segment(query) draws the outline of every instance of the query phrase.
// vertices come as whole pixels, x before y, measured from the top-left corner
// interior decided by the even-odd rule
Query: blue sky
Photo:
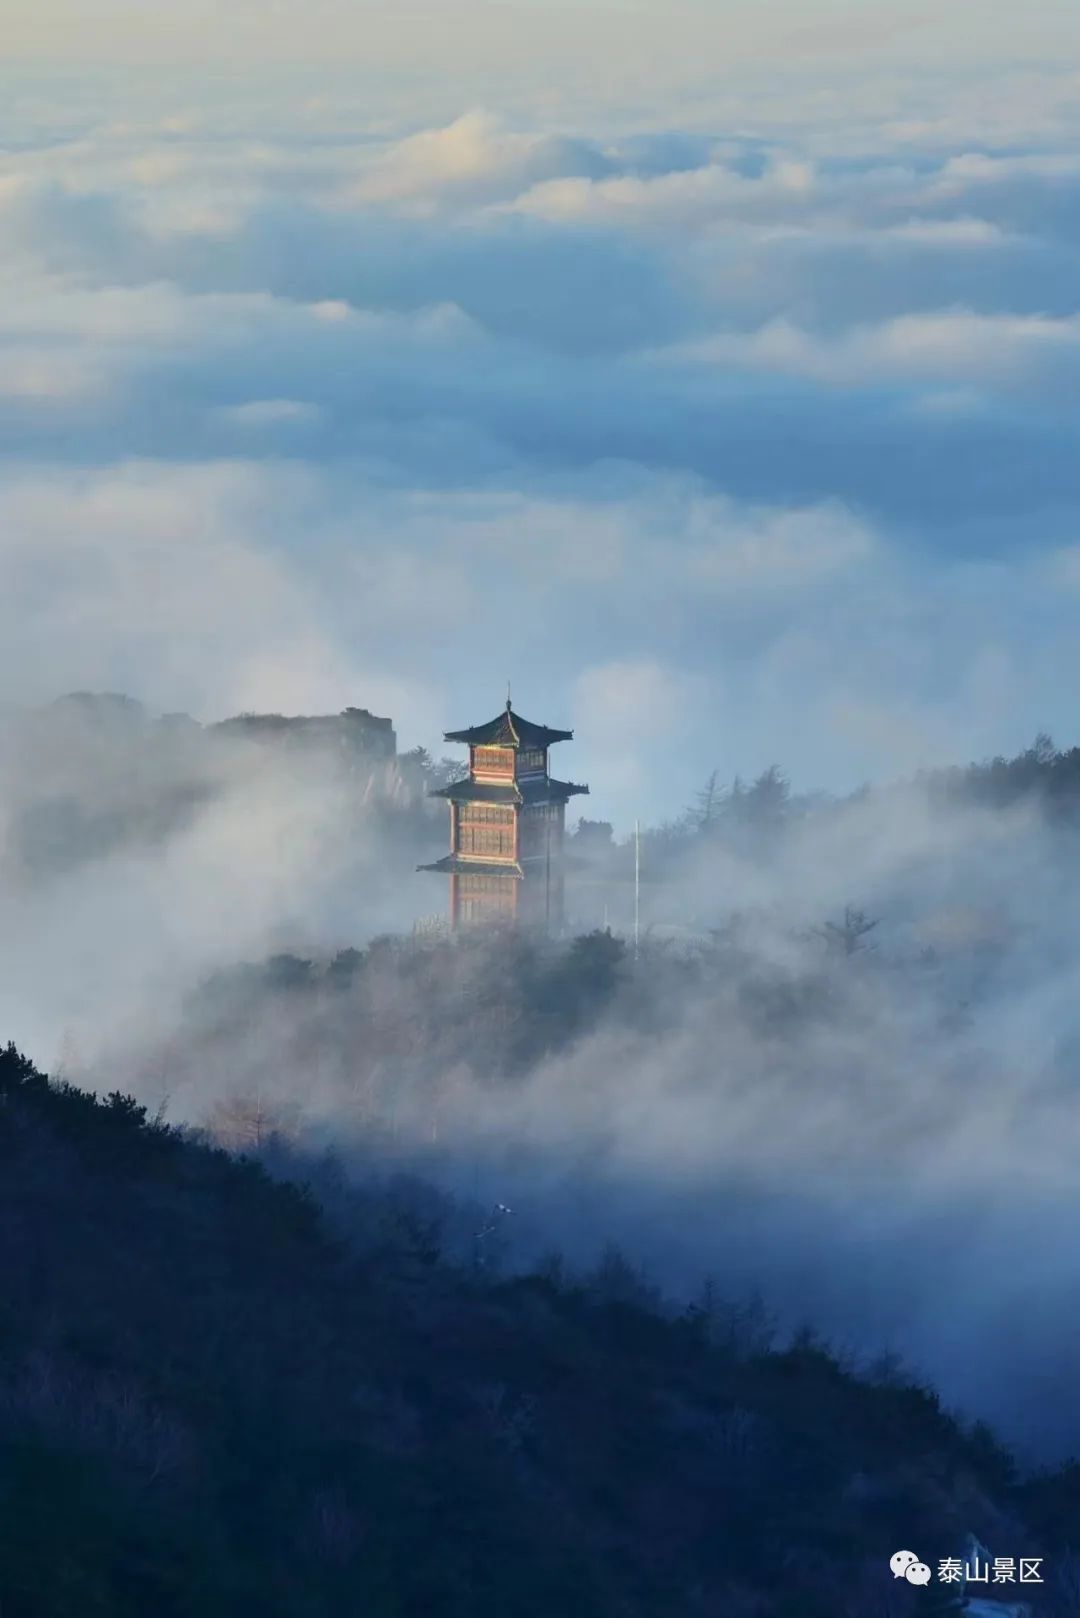
[[[522,711],[579,732],[566,771],[593,784],[592,812],[628,820],[677,812],[708,769],[750,775],[776,759],[805,787],[841,788],[936,762],[1019,748],[1041,727],[1073,743],[1080,569],[1076,386],[1080,375],[1080,27],[1075,6],[1012,8],[955,4],[944,18],[917,4],[480,6],[268,5],[186,9],[179,35],[161,6],[46,4],[4,10],[10,57],[0,99],[0,554],[16,610],[2,656],[6,701],[42,701],[69,687],[122,688],[162,710],[366,706],[393,714],[405,746],[488,716],[511,678]]]

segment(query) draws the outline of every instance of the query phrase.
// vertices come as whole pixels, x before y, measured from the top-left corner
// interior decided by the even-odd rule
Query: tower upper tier
[[[573,740],[573,731],[554,729],[528,721],[514,712],[508,702],[505,709],[492,720],[484,724],[457,731],[444,733],[444,740],[473,746],[489,746],[544,750],[554,743]]]

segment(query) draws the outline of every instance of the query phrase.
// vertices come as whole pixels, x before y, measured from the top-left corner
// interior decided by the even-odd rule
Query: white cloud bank
[[[701,692],[711,726],[698,759],[659,735],[648,770],[608,749],[597,796],[614,818],[678,811],[699,768],[749,773],[776,757],[807,784],[841,785],[943,756],[1018,747],[1042,724],[1071,739],[1070,571],[1080,493],[1071,409],[1078,362],[1075,256],[1080,240],[1080,186],[1069,38],[1060,7],[1035,8],[1024,64],[999,51],[999,19],[982,6],[978,74],[938,47],[964,32],[963,8],[938,21],[887,6],[821,13],[637,9],[627,36],[679,39],[686,92],[630,117],[622,88],[584,103],[540,81],[463,79],[452,92],[347,89],[331,72],[304,81],[254,71],[245,89],[163,75],[157,89],[88,76],[61,101],[45,69],[23,72],[8,103],[0,182],[5,258],[0,337],[0,489],[7,565],[21,605],[5,669],[12,699],[101,683],[210,717],[237,705],[338,706],[351,699],[393,712],[405,738],[437,745],[440,726],[487,707],[508,673],[557,719],[607,686],[595,670],[650,669],[662,690]],[[695,28],[729,41],[709,92],[685,43]],[[781,85],[730,64],[787,40]],[[518,71],[538,10],[522,11],[515,49],[487,43]],[[614,12],[596,5],[581,27],[611,30]],[[912,77],[906,63],[933,49],[936,73]],[[22,44],[63,13],[47,4]],[[1061,25],[1053,58],[1037,43]]]

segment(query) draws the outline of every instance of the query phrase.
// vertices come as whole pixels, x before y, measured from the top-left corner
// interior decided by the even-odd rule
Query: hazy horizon
[[[1075,740],[1078,470],[1073,399],[1080,348],[1074,266],[1080,220],[1080,18],[1049,2],[1026,9],[1019,49],[1010,8],[882,3],[817,7],[590,4],[559,13],[533,4],[419,8],[247,6],[182,14],[143,4],[95,8],[7,6],[1,123],[0,553],[17,609],[0,671],[8,704],[44,701],[69,689],[121,689],[158,711],[336,711],[352,703],[392,716],[404,743],[439,748],[442,730],[486,717],[511,681],[521,711],[578,733],[568,772],[592,784],[591,812],[620,824],[677,813],[697,788],[701,760],[728,778],[780,763],[800,786],[844,790],[946,761],[1016,752],[1039,730]]]

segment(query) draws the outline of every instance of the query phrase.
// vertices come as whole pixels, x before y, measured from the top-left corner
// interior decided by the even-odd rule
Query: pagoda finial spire
[[[507,710],[508,714],[511,710],[511,683],[508,678],[507,683],[506,712]]]

